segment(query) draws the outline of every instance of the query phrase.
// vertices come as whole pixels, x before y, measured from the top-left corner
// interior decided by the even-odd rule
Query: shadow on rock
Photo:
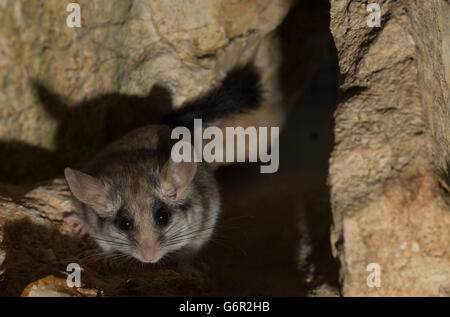
[[[105,145],[119,138],[128,132],[142,126],[159,122],[162,116],[168,113],[172,107],[172,102],[169,90],[156,84],[146,97],[132,96],[114,93],[99,96],[70,107],[62,101],[61,97],[40,84],[35,82],[34,87],[40,104],[51,117],[57,120],[57,130],[55,134],[55,150],[50,150],[20,142],[0,142],[0,182],[15,184],[24,183],[30,183],[55,177],[62,174],[63,168],[69,165],[79,167]]]

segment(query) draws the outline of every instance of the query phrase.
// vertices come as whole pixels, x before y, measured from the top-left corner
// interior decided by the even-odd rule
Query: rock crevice
[[[331,30],[338,50],[341,79],[340,88],[344,92],[335,114],[335,146],[330,159],[329,179],[334,220],[332,239],[335,255],[340,259],[342,287],[344,296],[378,295],[387,296],[449,295],[450,277],[450,255],[446,247],[450,241],[450,207],[448,194],[439,185],[447,171],[450,146],[450,122],[448,93],[449,83],[444,76],[449,66],[448,47],[441,45],[449,40],[443,26],[448,23],[449,3],[445,1],[377,1],[381,9],[381,28],[372,28],[366,24],[368,13],[365,6],[371,1],[331,0]],[[378,263],[381,269],[381,287],[369,287],[365,281],[370,273],[366,269],[370,263]]]

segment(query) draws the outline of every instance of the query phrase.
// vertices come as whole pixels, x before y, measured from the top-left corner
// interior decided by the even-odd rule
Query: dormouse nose
[[[146,243],[142,245],[139,251],[140,251],[141,259],[142,257],[143,262],[150,263],[156,262],[157,258],[157,248],[156,244],[152,243]]]

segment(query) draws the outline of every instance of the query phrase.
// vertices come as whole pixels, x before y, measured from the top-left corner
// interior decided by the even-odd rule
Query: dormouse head
[[[210,235],[203,216],[205,207],[195,183],[195,177],[198,172],[196,162],[174,162],[170,157],[162,165],[151,151],[142,153],[127,153],[115,156],[114,160],[105,164],[95,176],[69,168],[65,168],[65,177],[73,196],[77,202],[80,221],[86,232],[106,251],[117,251],[146,263],[156,263],[167,254],[181,249],[194,240],[204,235]]]

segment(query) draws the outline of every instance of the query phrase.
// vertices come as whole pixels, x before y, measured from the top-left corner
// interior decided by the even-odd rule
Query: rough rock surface
[[[178,107],[182,102],[203,92],[219,81],[234,64],[252,55],[263,37],[278,26],[290,8],[291,0],[246,0],[242,1],[224,0],[155,1],[151,0],[80,0],[81,16],[81,28],[67,27],[67,5],[73,1],[50,0],[46,1],[0,0],[0,153],[7,152],[0,165],[0,181],[12,183],[27,179],[31,181],[40,180],[60,169],[54,161],[79,161],[115,136],[117,130],[129,130],[143,120],[158,119],[155,109],[148,110],[149,106],[167,111],[172,107]],[[119,118],[124,127],[110,126],[111,118]],[[40,170],[28,171],[21,166],[32,165],[40,165]]]
[[[334,224],[332,235],[335,256],[339,259],[341,266],[342,291],[344,296],[450,296],[450,199],[449,195],[450,121],[449,87],[450,47],[450,5],[448,1],[391,0],[377,1],[381,7],[381,28],[366,25],[368,14],[365,6],[373,1],[331,0],[331,29],[339,55],[340,75],[340,101],[335,116],[335,146],[330,161],[330,182]],[[369,287],[366,281],[371,272],[365,271],[369,263],[379,263],[381,270],[381,287]]]

